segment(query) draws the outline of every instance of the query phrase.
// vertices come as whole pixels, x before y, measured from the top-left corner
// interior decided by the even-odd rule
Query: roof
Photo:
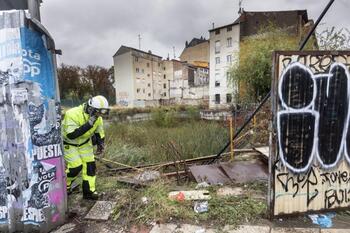
[[[240,18],[237,18],[233,23],[222,26],[215,28],[209,30],[209,32],[211,32],[219,29],[226,28],[230,26],[232,26],[236,25],[240,23]]]
[[[186,44],[186,48],[193,47],[197,45],[203,43],[208,42],[210,41],[202,37],[200,38],[194,38],[190,41],[191,42],[187,44],[187,41]]]
[[[162,59],[162,57],[154,54],[150,52],[146,52],[141,50],[126,46],[122,45],[113,56],[113,57],[124,54],[131,51],[139,52],[147,55],[158,57],[158,58]]]
[[[249,15],[247,16],[260,15],[270,15],[277,14],[279,15],[289,13],[297,13],[298,15],[302,15],[303,18],[306,23],[308,20],[307,10],[287,10],[285,11],[243,11],[243,12],[240,17],[237,18],[233,23],[218,27],[209,30],[209,32],[211,32],[220,29],[239,24],[245,21],[246,19],[247,18],[243,16]]]

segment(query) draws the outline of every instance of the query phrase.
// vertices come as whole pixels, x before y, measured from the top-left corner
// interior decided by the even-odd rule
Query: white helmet
[[[103,111],[104,110],[109,110],[109,105],[107,99],[103,96],[100,95],[93,97],[89,99],[88,104],[91,107],[95,109]]]

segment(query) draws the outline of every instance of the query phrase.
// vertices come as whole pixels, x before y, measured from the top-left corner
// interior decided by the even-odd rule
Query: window
[[[166,69],[166,67],[163,67],[164,72]]]
[[[227,55],[227,63],[231,63],[232,61],[232,55]]]
[[[232,31],[232,26],[228,26],[230,27],[227,27],[227,32]]]
[[[215,59],[215,63],[218,64],[220,64],[220,57],[216,57]]]
[[[150,74],[147,74],[148,77],[150,77]]]
[[[216,29],[218,30],[215,30],[215,35],[221,34],[220,33],[220,29]]]
[[[163,84],[163,88],[166,88],[166,84]]]
[[[137,88],[137,93],[141,92],[140,91],[140,88]]]
[[[136,73],[139,73],[140,69],[139,71],[139,68],[136,68]]]
[[[147,67],[150,67],[150,63],[147,63]]]
[[[164,79],[166,79],[166,75],[164,73]]]
[[[215,104],[220,104],[220,94],[215,94]]]
[[[145,93],[145,89],[143,89],[143,93]]]
[[[152,84],[148,83],[148,87],[151,87],[151,85]]]
[[[135,57],[135,62],[138,62],[138,57]]]
[[[160,63],[158,61],[158,67],[160,67]]]
[[[165,98],[167,96],[166,92],[164,92],[163,95]]]
[[[227,94],[226,97],[226,103],[231,103],[232,101],[232,94]]]
[[[232,47],[232,37],[228,37],[230,38],[227,38],[227,47]]]
[[[216,55],[218,53],[220,53],[220,45],[221,47],[220,42],[219,40],[217,41],[215,41],[215,51]]]
[[[148,93],[148,96],[151,97],[151,93]]]
[[[144,69],[142,69],[142,73],[144,73]]]
[[[220,81],[215,81],[215,87],[220,87]]]

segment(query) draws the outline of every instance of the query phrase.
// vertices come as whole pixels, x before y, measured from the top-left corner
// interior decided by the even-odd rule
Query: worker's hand
[[[97,146],[96,155],[102,155],[105,149],[104,143],[99,144]]]
[[[92,127],[98,118],[98,116],[94,115],[90,116],[90,117],[88,121],[88,122]]]

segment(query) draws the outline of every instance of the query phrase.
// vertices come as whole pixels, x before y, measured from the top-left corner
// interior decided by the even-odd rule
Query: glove
[[[97,149],[95,153],[96,155],[100,155],[103,154],[105,147],[103,143],[102,144],[98,144],[97,147]]]
[[[90,126],[93,126],[96,121],[98,118],[96,115],[92,115],[92,117],[91,115],[88,121],[88,122]]]

